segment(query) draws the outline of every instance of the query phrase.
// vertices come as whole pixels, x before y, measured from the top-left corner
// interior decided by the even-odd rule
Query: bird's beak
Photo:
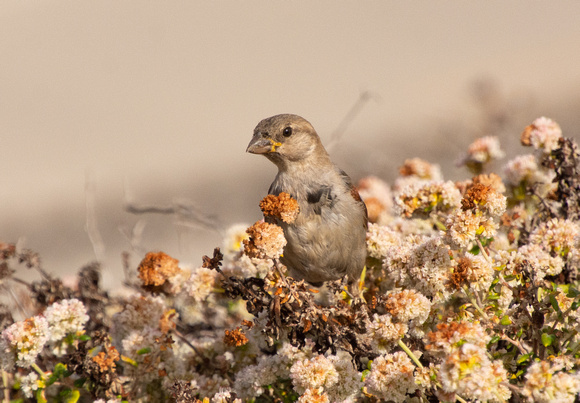
[[[256,154],[265,154],[271,152],[275,152],[277,147],[281,146],[282,144],[273,140],[269,137],[264,137],[260,135],[257,135],[252,138],[245,152]]]

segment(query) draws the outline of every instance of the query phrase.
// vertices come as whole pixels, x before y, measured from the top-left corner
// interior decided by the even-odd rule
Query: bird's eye
[[[289,137],[292,133],[292,128],[290,127],[286,127],[285,129],[284,127],[283,134],[285,137]]]

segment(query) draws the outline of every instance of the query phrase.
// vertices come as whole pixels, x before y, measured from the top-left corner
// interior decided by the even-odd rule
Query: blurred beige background
[[[279,113],[297,113],[311,121],[326,144],[353,107],[359,106],[332,152],[335,161],[356,179],[371,173],[392,181],[403,159],[418,156],[441,164],[447,177],[458,177],[452,161],[476,136],[497,133],[508,150],[524,153],[518,146],[519,131],[542,114],[558,120],[567,136],[577,136],[580,118],[580,2],[491,1],[457,2],[224,1],[214,2],[172,1],[0,1],[0,239],[40,251],[46,270],[56,273],[72,272],[96,258],[104,263],[105,285],[116,286],[122,277],[121,251],[134,251],[132,265],[136,266],[144,251],[161,249],[182,261],[200,265],[202,256],[221,243],[221,231],[236,222],[252,223],[261,217],[257,205],[277,171],[266,159],[244,153],[253,129],[260,119]],[[166,207],[180,200],[192,203],[210,229],[167,215],[133,215],[124,210],[125,201]],[[125,235],[137,226],[140,234],[131,244]],[[367,91],[372,96],[364,103],[356,101]],[[87,218],[93,242],[87,234]]]

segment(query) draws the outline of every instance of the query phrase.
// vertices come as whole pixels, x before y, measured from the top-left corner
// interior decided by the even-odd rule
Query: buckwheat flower
[[[451,353],[453,349],[465,343],[468,343],[484,349],[491,338],[485,331],[478,321],[473,322],[463,321],[459,322],[441,323],[437,324],[437,330],[428,333],[425,341],[427,349],[433,354],[440,355],[440,354],[447,355]]]
[[[227,389],[220,389],[220,391],[213,396],[211,400],[211,403],[242,403],[242,400],[238,398],[234,399],[232,396],[231,391]]]
[[[482,174],[478,175],[473,178],[473,184],[482,184],[490,187],[496,192],[500,194],[505,193],[506,189],[504,184],[500,176],[494,173],[488,174]]]
[[[474,212],[471,210],[456,209],[446,220],[446,241],[452,245],[460,247],[467,247],[475,241],[479,235],[489,238],[495,236],[499,225],[491,218],[480,212]]]
[[[247,231],[250,237],[249,240],[244,240],[244,250],[247,255],[251,257],[276,259],[282,255],[285,246],[287,242],[284,236],[282,228],[277,225],[268,223],[262,221],[258,221],[254,225],[247,229]]]
[[[230,388],[230,384],[228,380],[216,373],[210,376],[202,374],[196,374],[195,377],[196,386],[200,396],[213,396],[221,390]]]
[[[442,180],[442,176],[439,164],[432,164],[426,161],[419,158],[413,158],[411,159],[406,159],[403,165],[399,168],[399,172],[401,176],[405,177],[412,176],[418,177],[420,179],[427,180],[438,181]]]
[[[290,369],[290,374],[295,390],[302,395],[307,389],[317,389],[322,387],[326,390],[336,384],[339,380],[338,372],[331,361],[323,355],[319,355],[309,359],[299,360],[294,363]]]
[[[571,220],[559,218],[554,218],[546,222],[541,223],[538,227],[534,229],[530,235],[530,241],[541,246],[546,250],[552,254],[566,258],[570,251],[578,245],[580,245],[580,225],[576,222]]]
[[[25,320],[14,323],[2,331],[2,337],[5,341],[10,355],[16,354],[16,365],[26,368],[32,365],[50,338],[50,333],[47,320],[42,316],[36,316]]]
[[[399,247],[391,249],[388,256],[384,260],[383,271],[387,277],[385,283],[399,287],[413,288],[426,296],[446,299],[449,295],[446,289],[447,277],[451,267],[451,263],[449,255],[449,246],[443,243],[442,238],[438,236],[426,237],[417,237],[412,235],[405,238]]]
[[[506,197],[495,190],[490,186],[479,183],[474,183],[468,187],[462,200],[461,199],[462,209],[466,211],[470,210],[475,211],[479,210],[495,217],[501,216],[506,211]]]
[[[456,289],[461,289],[466,284],[473,292],[487,291],[489,288],[494,278],[494,271],[492,265],[481,255],[474,256],[470,253],[466,253],[463,257],[454,261],[455,265],[454,266],[453,271],[450,275],[450,281]]]
[[[246,367],[237,373],[234,385],[234,389],[242,398],[254,398],[265,393],[267,385],[274,384],[277,380],[282,367],[280,362],[281,360],[278,355],[270,356],[261,355],[258,359],[257,365],[251,365]],[[289,378],[289,374],[286,374],[286,378]]]
[[[531,401],[543,403],[556,402],[574,402],[577,394],[580,390],[580,382],[577,376],[574,376],[565,372],[555,372],[560,368],[552,366],[548,361],[534,362],[528,369],[525,377],[526,379],[522,393]]]
[[[238,258],[231,262],[229,262],[223,267],[223,271],[229,275],[237,275],[245,278],[252,277],[265,278],[265,277],[273,266],[273,261],[270,259],[262,259],[249,257],[245,254],[241,254]]]
[[[398,233],[403,237],[411,235],[415,235],[419,236],[423,235],[427,236],[431,236],[439,234],[439,230],[434,229],[433,223],[431,221],[418,218],[419,219],[410,219],[402,217],[395,217],[391,219],[387,225],[390,229]]]
[[[378,223],[385,222],[392,212],[393,202],[392,193],[388,184],[379,178],[374,176],[369,176],[361,179],[358,183],[357,189],[361,198],[365,202],[367,209],[369,221],[372,223]]]
[[[509,270],[516,270],[519,268],[525,268],[530,270],[532,277],[536,280],[541,280],[547,275],[557,275],[563,270],[565,263],[563,259],[559,256],[551,256],[541,245],[530,243],[520,247],[515,255],[511,256],[510,261],[506,267]]]
[[[336,354],[328,356],[328,358],[338,373],[339,381],[327,390],[328,395],[330,400],[334,402],[341,402],[350,401],[360,394],[360,391],[363,385],[361,378],[361,373],[357,371],[353,364],[350,354],[349,354],[343,350],[338,350]]]
[[[200,267],[192,271],[191,275],[183,286],[184,291],[197,302],[201,302],[207,300],[210,295],[215,288],[218,274],[215,270],[208,269]]]
[[[404,402],[408,394],[413,393],[417,388],[414,381],[414,366],[408,356],[402,352],[394,352],[396,353],[381,355],[372,361],[370,372],[364,380],[368,392],[380,399],[397,402]]]
[[[320,388],[309,388],[298,398],[297,402],[302,403],[329,403],[330,401],[328,395],[321,386]]]
[[[559,311],[551,310],[545,315],[545,323],[553,323],[553,327],[558,330],[563,329],[572,328],[576,330],[580,329],[580,313],[578,309],[570,309],[576,300],[574,297],[568,297],[566,292],[559,288],[554,298],[558,305]],[[551,300],[549,296],[545,296],[544,299],[547,306],[554,300]],[[567,312],[567,315],[562,315],[562,312]]]
[[[434,385],[434,379],[436,379],[436,375],[438,371],[438,367],[431,362],[428,367],[415,367],[414,380],[415,384],[423,390],[431,389]]]
[[[440,367],[438,378],[444,391],[450,393],[454,392],[465,398],[480,401],[500,402],[504,401],[511,396],[508,388],[499,383],[507,380],[507,373],[503,367],[501,361],[492,363],[487,356],[485,348],[470,343],[466,343],[452,350]]]
[[[400,215],[407,217],[413,216],[414,214],[425,215],[434,210],[443,212],[448,211],[460,205],[461,199],[462,198],[460,192],[451,180],[446,182],[430,182],[423,184],[410,185],[400,190],[395,196],[395,203]]]
[[[496,301],[499,310],[505,313],[507,312],[511,305],[512,301],[514,301],[514,297],[512,289],[508,286],[502,284],[499,293],[499,297]]]
[[[560,127],[557,123],[550,119],[545,117],[541,117],[531,122],[533,123],[525,128],[521,135],[521,144],[527,146],[533,146],[533,149],[542,150],[547,154],[559,147],[558,141],[562,136],[562,132]]]
[[[518,186],[523,183],[532,185],[536,183],[541,183],[543,184],[550,183],[554,175],[553,172],[546,170],[539,165],[536,157],[531,154],[518,156],[508,162],[504,168],[505,175],[508,183],[513,186]]]
[[[429,315],[431,307],[431,303],[430,300],[420,293],[412,289],[408,290],[390,291],[385,303],[385,307],[387,311],[396,321],[405,323],[408,322],[412,322],[412,325],[421,325],[426,321]]]
[[[243,241],[249,238],[249,236],[246,231],[249,225],[245,224],[236,224],[229,227],[226,231],[224,238],[222,242],[222,246],[221,250],[225,257],[231,257],[243,251]]]
[[[44,315],[48,323],[50,331],[50,340],[56,342],[61,340],[69,334],[75,334],[84,332],[84,325],[89,319],[86,309],[82,302],[76,299],[66,299],[58,302],[54,303],[45,310]]]
[[[141,330],[145,328],[157,328],[160,320],[167,309],[163,299],[160,297],[133,295],[126,300],[123,310],[113,315],[112,335],[116,342],[120,342],[128,334],[134,330]]]
[[[468,148],[467,153],[458,163],[459,166],[464,165],[477,172],[482,169],[482,165],[491,161],[503,158],[505,154],[501,149],[499,139],[495,136],[486,136],[475,140]]]
[[[257,364],[244,367],[243,371],[239,371],[236,375],[235,383],[233,389],[244,398],[254,398],[261,395],[267,391],[267,385],[272,385],[279,379],[290,379],[290,369],[294,363],[298,361],[309,360],[316,355],[311,351],[315,344],[307,338],[306,343],[301,349],[296,347],[287,342],[283,342],[276,355],[260,355],[257,360]],[[254,343],[257,339],[256,334],[261,332],[259,328],[263,325],[259,323],[248,330],[248,338]],[[265,321],[269,320],[267,315],[263,314],[263,317],[258,319],[258,321],[264,320]],[[265,344],[260,344],[260,346],[265,346]]]
[[[35,371],[19,378],[20,389],[27,398],[33,398],[36,391],[40,388],[44,387],[44,381],[40,380],[38,375]]]
[[[408,330],[408,326],[403,323],[393,323],[391,315],[379,315],[375,313],[371,321],[367,325],[367,331],[371,339],[371,346],[374,352],[379,353],[385,353],[391,350],[397,343],[405,335]]]
[[[367,234],[367,251],[370,256],[377,259],[382,259],[388,255],[390,249],[399,245],[401,241],[400,234],[386,226],[370,223]]]

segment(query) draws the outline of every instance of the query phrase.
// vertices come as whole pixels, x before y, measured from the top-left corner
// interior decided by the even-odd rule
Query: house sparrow
[[[281,114],[262,120],[257,126],[246,151],[251,153],[263,155],[278,166],[278,174],[269,189],[269,194],[278,196],[282,191],[290,194],[299,203],[299,213],[295,221],[289,224],[274,218],[268,218],[282,227],[287,243],[280,261],[289,268],[290,275],[297,279],[303,279],[316,286],[320,285],[325,281],[336,280],[348,275],[349,282],[357,281],[365,264],[366,254],[366,235],[368,223],[366,207],[348,175],[332,162],[319,137],[311,124],[300,116],[288,114]]]

